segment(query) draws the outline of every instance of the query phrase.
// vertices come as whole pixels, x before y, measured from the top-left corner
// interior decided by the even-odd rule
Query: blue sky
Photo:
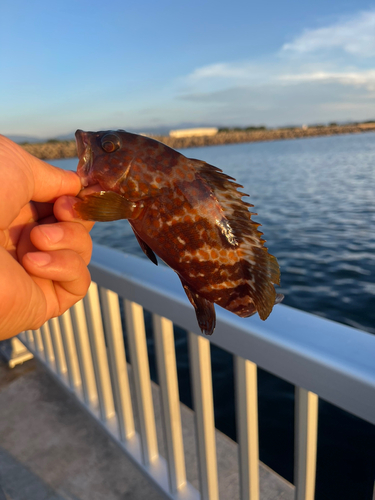
[[[50,137],[71,132],[78,128],[94,130],[116,127],[142,130],[165,125],[172,128],[181,124],[234,126],[263,124],[269,126],[351,120],[375,120],[375,2],[326,0],[310,2],[292,1],[188,1],[147,0],[129,1],[91,1],[2,0],[0,7],[0,133]]]

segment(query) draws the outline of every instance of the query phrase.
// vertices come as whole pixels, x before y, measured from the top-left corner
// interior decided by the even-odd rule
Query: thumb
[[[61,195],[77,195],[81,188],[80,178],[73,172],[60,169],[38,159],[10,140],[0,134],[0,229],[7,227],[25,205],[32,200],[42,202],[52,202]]]
[[[75,196],[82,188],[80,179],[76,173],[71,171],[61,169],[51,165],[35,157],[29,153],[23,150],[23,153],[25,161],[32,173],[34,184],[31,199],[38,202],[48,202],[53,201],[57,198],[64,195],[70,195]]]

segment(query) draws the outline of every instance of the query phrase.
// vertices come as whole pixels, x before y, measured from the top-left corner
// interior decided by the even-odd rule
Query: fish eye
[[[108,153],[111,153],[117,150],[121,147],[121,143],[119,138],[117,135],[113,134],[107,134],[102,137],[101,142],[101,146],[104,151]]]

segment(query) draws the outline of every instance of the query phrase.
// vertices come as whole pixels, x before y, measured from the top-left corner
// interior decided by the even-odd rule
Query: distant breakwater
[[[337,126],[320,126],[304,128],[290,128],[270,129],[251,131],[236,131],[220,132],[213,136],[185,137],[177,138],[166,136],[151,136],[155,139],[174,149],[182,149],[194,147],[253,142],[280,140],[343,134],[349,134],[375,131],[375,122],[367,123]],[[77,153],[75,141],[58,141],[53,140],[43,143],[32,143],[20,144],[24,149],[35,156],[43,160],[50,159],[72,158],[77,156]]]

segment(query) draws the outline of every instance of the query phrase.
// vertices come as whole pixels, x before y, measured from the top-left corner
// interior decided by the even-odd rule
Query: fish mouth
[[[77,173],[80,178],[83,187],[87,187],[90,182],[90,173],[93,162],[93,154],[88,133],[81,130],[77,130],[75,134],[77,150],[79,161],[77,168]]]

